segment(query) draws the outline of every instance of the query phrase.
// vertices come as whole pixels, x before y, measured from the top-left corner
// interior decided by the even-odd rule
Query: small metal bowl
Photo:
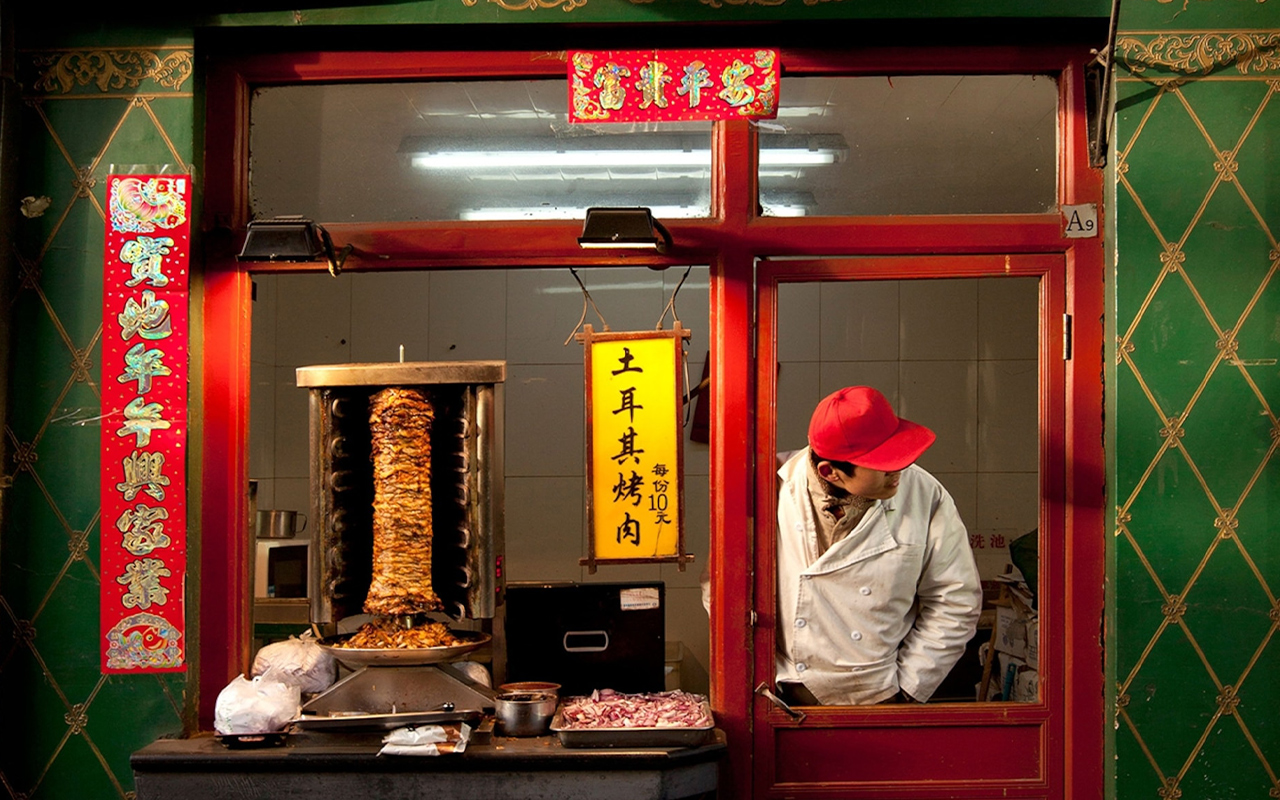
[[[527,736],[538,736],[547,733],[552,718],[556,709],[558,697],[556,693],[532,691],[522,692],[502,692],[495,697],[495,714],[500,732],[504,735],[516,737]]]

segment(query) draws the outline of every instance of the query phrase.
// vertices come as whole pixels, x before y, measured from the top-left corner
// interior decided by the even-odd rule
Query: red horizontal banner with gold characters
[[[184,592],[187,556],[186,464],[188,363],[188,315],[191,181],[188,175],[111,175],[107,178],[107,220],[104,254],[104,311],[102,344],[101,515],[101,599],[102,671],[109,673],[167,672],[185,670]]]
[[[778,54],[773,50],[717,50],[571,51],[568,55],[570,90],[570,121],[576,123],[671,121],[775,118],[777,112],[779,77]]]

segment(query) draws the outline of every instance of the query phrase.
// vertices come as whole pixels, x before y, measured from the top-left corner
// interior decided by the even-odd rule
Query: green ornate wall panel
[[[340,0],[292,5],[269,2],[214,2],[193,2],[165,11],[163,23],[181,32],[197,28],[226,28],[260,27],[294,29],[312,26],[484,25],[624,24],[782,22],[813,20],[970,20],[1105,19],[1110,14],[1111,0],[830,0],[411,0],[399,3]],[[15,10],[27,31],[57,45],[95,43],[126,44],[141,40],[131,29],[145,15],[105,6],[81,9],[74,29],[32,7]],[[516,48],[537,48],[537,43],[517,42]],[[157,29],[148,31],[146,41],[156,41]]]
[[[1115,349],[1114,398],[1115,575],[1116,797],[1189,798],[1280,797],[1280,732],[1274,711],[1280,704],[1280,602],[1280,547],[1275,536],[1280,399],[1280,195],[1275,156],[1280,129],[1280,31],[1237,28],[1133,30],[1126,23],[1168,20],[1184,25],[1256,14],[1242,5],[1203,1],[1182,5],[1186,18],[1142,2],[1124,16],[1117,44]]]
[[[15,798],[103,798],[131,796],[130,752],[159,736],[182,731],[187,676],[103,676],[99,671],[99,456],[101,289],[105,177],[112,165],[169,165],[172,171],[186,171],[192,161],[193,101],[191,85],[191,47],[187,46],[104,50],[25,52],[18,57],[24,97],[19,197],[25,197],[13,244],[20,271],[13,305],[3,311],[13,342],[11,412],[3,432],[11,458],[2,471],[12,479],[0,561],[0,631],[6,644],[0,663],[0,685],[5,687],[7,718],[22,721],[0,753],[0,783]]]

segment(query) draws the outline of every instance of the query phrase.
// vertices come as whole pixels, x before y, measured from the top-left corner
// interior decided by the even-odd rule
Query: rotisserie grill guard
[[[445,613],[456,618],[491,619],[503,595],[503,582],[498,572],[504,546],[501,389],[505,378],[505,361],[362,363],[299,367],[296,384],[309,390],[312,512],[312,568],[310,572],[311,619],[324,626],[362,612],[372,576],[374,479],[371,458],[370,398],[386,387],[415,387],[430,396],[435,416],[431,423],[430,488],[433,538],[431,579]]]

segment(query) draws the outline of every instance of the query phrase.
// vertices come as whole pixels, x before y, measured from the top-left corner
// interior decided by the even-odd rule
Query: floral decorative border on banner
[[[776,50],[720,50],[575,51],[568,54],[570,88],[569,118],[572,123],[635,122],[772,118],[776,116],[780,67]]]
[[[102,671],[109,673],[167,672],[185,670],[186,466],[188,362],[188,315],[191,181],[188,175],[111,175],[107,179],[107,220],[104,253],[104,331],[102,339],[101,528],[101,595]]]

